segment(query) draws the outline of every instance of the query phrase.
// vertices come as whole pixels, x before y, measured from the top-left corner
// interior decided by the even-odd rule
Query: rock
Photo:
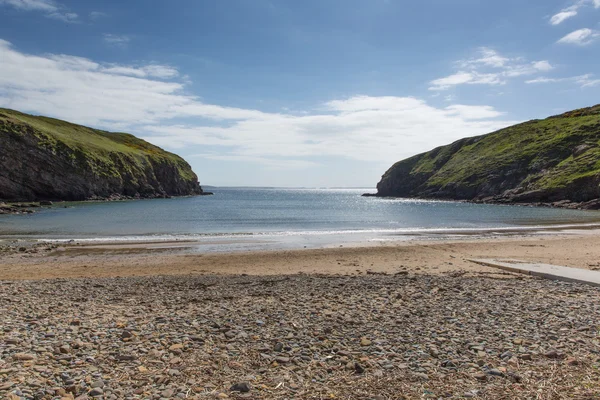
[[[124,339],[128,339],[133,337],[133,335],[130,331],[124,330],[121,334],[121,338]]]
[[[290,362],[290,359],[288,357],[278,356],[280,357],[275,357],[275,361],[278,363],[282,364],[286,364]]]
[[[169,347],[169,351],[175,351],[183,349],[184,345],[180,343],[176,343],[178,344],[174,344]]]
[[[367,339],[368,338],[363,337],[360,342],[361,346],[370,346],[372,344],[371,340]]]
[[[546,357],[552,359],[558,359],[563,357],[562,353],[558,352],[556,349],[552,349],[543,354]]]
[[[427,374],[418,372],[414,372],[413,375],[421,380],[429,380],[429,376]]]
[[[251,388],[249,384],[245,382],[241,383],[237,383],[232,386],[231,385],[230,391],[235,392],[240,392],[245,393],[250,392]]]
[[[473,377],[478,380],[483,381],[487,380],[487,375],[485,373],[481,372],[478,372],[474,374]]]
[[[35,360],[37,358],[36,355],[32,354],[24,353],[17,353],[12,357],[16,360],[23,361]]]
[[[575,366],[580,365],[580,363],[578,359],[574,357],[569,357],[565,360],[565,364],[566,364],[570,366]]]
[[[359,374],[363,374],[365,372],[365,368],[358,363],[354,363],[354,367],[355,373]]]
[[[99,387],[96,387],[94,388],[88,392],[88,395],[94,397],[98,396],[102,396],[104,393],[103,389]]]

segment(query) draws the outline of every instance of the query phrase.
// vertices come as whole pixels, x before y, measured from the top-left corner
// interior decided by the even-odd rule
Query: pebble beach
[[[280,399],[600,399],[600,289],[589,286],[543,280],[490,270],[426,275],[406,271],[352,275],[297,274],[261,276],[235,275],[197,275],[0,281],[0,396],[9,399],[200,399],[223,398]]]

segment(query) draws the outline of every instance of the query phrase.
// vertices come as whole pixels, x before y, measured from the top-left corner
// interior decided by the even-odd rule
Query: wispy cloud
[[[526,81],[527,84],[536,84],[553,83],[568,82],[572,82],[578,85],[582,88],[587,88],[591,87],[600,86],[600,79],[595,79],[593,74],[587,74],[583,75],[575,76],[571,77],[557,78],[541,77],[534,79]]]
[[[552,25],[558,25],[562,23],[568,19],[572,18],[578,15],[580,9],[589,5],[593,6],[595,8],[600,8],[600,0],[576,0],[572,5],[568,7],[563,9],[559,12],[552,16],[548,22]]]
[[[504,57],[496,51],[492,49],[484,47],[479,49],[476,57],[469,59],[460,61],[456,63],[459,71],[451,75],[431,81],[429,90],[436,91],[447,90],[456,86],[465,84],[472,85],[500,85],[505,84],[508,79],[526,75],[531,75],[552,70],[553,66],[547,60],[527,62],[520,58],[512,58]]]
[[[93,11],[89,13],[89,18],[93,20],[97,20],[108,16],[109,15],[105,13],[100,11]]]
[[[103,72],[109,74],[128,76],[143,78],[152,78],[167,79],[177,77],[179,74],[178,70],[170,66],[164,65],[152,64],[140,66],[129,66],[110,64],[103,68]]]
[[[579,13],[575,10],[564,10],[556,14],[551,17],[550,22],[553,25],[558,25],[565,21],[566,20],[573,17],[577,15]]]
[[[125,35],[121,35],[105,33],[103,37],[104,42],[110,45],[120,47],[126,47],[132,39],[129,36]]]
[[[588,45],[600,38],[600,32],[598,31],[587,28],[583,28],[572,32],[560,39],[557,43],[564,44],[570,44],[582,46]]]
[[[418,98],[389,96],[352,96],[316,104],[304,114],[283,111],[279,113],[211,104],[187,93],[185,83],[174,81],[179,71],[171,66],[144,65],[132,66],[108,64],[70,55],[33,55],[18,51],[5,41],[0,42],[0,106],[57,117],[92,126],[132,132],[156,144],[172,149],[185,148],[193,153],[193,146],[199,146],[206,157],[257,163],[263,166],[278,166],[284,158],[294,160],[293,165],[298,168],[310,168],[318,156],[332,156],[387,164],[405,156],[427,150],[434,144],[448,143],[462,137],[486,133],[517,122],[502,118],[502,113],[489,106],[452,104],[446,107],[435,107]],[[206,151],[207,146],[212,146],[210,152]]]
[[[9,6],[24,11],[31,11],[42,12],[47,17],[71,23],[79,22],[79,16],[75,13],[71,12],[64,6],[52,0],[0,0],[0,5]]]

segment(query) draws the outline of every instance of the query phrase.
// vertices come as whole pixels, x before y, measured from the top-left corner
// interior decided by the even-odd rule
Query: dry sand
[[[85,277],[109,277],[208,274],[230,274],[273,275],[302,273],[339,274],[355,274],[371,272],[394,273],[400,271],[423,274],[443,274],[456,271],[473,272],[492,272],[491,268],[477,265],[467,260],[474,258],[508,258],[590,269],[600,269],[600,234],[597,230],[577,233],[532,236],[418,241],[389,243],[377,246],[247,252],[221,253],[198,253],[191,250],[192,243],[184,243],[89,245],[68,245],[57,249],[45,250],[39,247],[33,252],[0,255],[0,280],[68,278]]]

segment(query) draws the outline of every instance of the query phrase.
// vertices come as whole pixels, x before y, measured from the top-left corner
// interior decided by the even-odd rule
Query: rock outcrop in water
[[[377,197],[412,197],[463,200],[502,203],[541,203],[564,207],[600,209],[600,104],[593,107],[576,110],[542,120],[533,120],[481,136],[466,138],[396,163],[384,174],[377,186]]]
[[[50,118],[34,116],[7,109],[0,109],[0,199],[7,201],[73,200],[117,198],[148,198],[205,194],[189,164],[180,157],[129,134],[102,131]]]

